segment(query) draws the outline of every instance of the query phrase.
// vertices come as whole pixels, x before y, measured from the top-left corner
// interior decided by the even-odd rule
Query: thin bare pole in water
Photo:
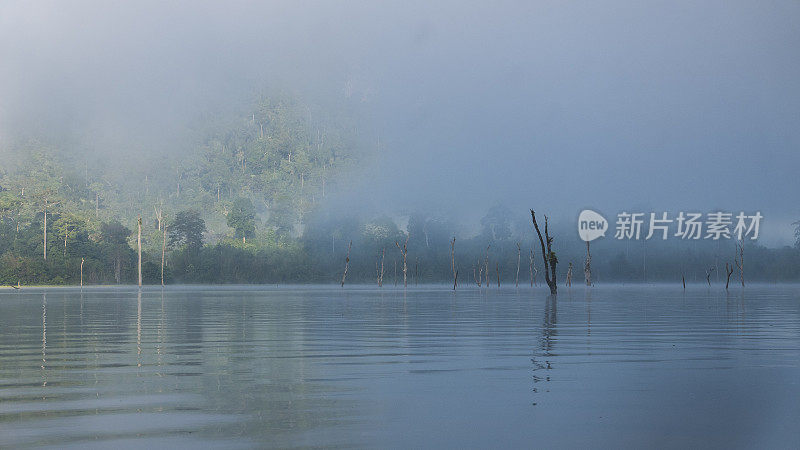
[[[341,286],[343,287],[347,273],[349,268],[349,264],[350,258],[349,258],[352,245],[352,239],[349,243],[346,258],[345,266],[341,282]]]
[[[457,272],[455,266],[455,262],[454,247],[456,239],[454,236],[450,243],[451,245],[451,269],[453,274],[454,280],[454,285],[453,289],[456,290],[457,286]]]
[[[519,242],[516,243],[516,244],[518,251],[518,258],[516,274],[515,283],[515,287],[519,287],[519,276],[521,260],[521,246]]]
[[[44,210],[43,233],[43,258],[46,262],[47,256],[47,199],[45,199]]]
[[[585,281],[587,286],[592,286],[591,275],[591,261],[590,246],[590,242],[586,240],[586,258],[584,271],[585,275]]]
[[[539,239],[543,255],[545,274],[546,281],[553,295],[557,294],[557,288],[556,271],[557,259],[555,254],[552,250],[553,237],[549,236],[548,222],[548,218],[545,214],[545,228],[544,239],[541,233],[536,219],[534,209],[530,210],[534,227]],[[545,246],[545,238],[547,243]]]
[[[138,270],[138,286],[141,287],[142,285],[142,257],[141,240],[141,236],[142,220],[140,215],[137,219],[138,229],[137,240],[138,258],[138,262],[137,266]]]
[[[410,235],[407,235],[406,239],[402,247],[400,246],[399,242],[395,241],[397,248],[401,251],[403,266],[402,265],[403,276],[403,286],[407,288],[407,246]]]
[[[735,262],[739,270],[740,274],[740,278],[742,287],[746,286],[744,280],[743,257],[743,246],[741,241],[736,242],[737,254],[738,259],[735,257]]]
[[[48,199],[45,197],[44,203],[44,207],[43,211],[44,215],[43,230],[43,247],[44,245],[43,254],[43,258],[46,262],[47,258],[47,210],[48,206],[52,207],[57,205],[61,202],[48,203]],[[24,197],[24,190],[23,195]]]
[[[571,287],[571,282],[573,269],[573,265],[570,261],[568,268],[566,284],[567,287]]]
[[[162,288],[164,285],[164,272],[165,260],[166,238],[167,227],[168,226],[164,225],[163,230],[162,254],[161,263],[161,282]]]
[[[728,290],[729,286],[730,279],[733,272],[733,266],[728,262],[725,263],[726,275],[726,282],[725,289]]]
[[[708,285],[711,286],[710,279],[711,274],[715,271],[715,267],[713,266],[712,266],[707,270],[706,275],[706,277]]]
[[[377,282],[379,287],[383,287],[382,286],[384,271],[385,246],[382,250],[381,254],[380,263],[376,262]]]
[[[530,286],[533,287],[535,278],[534,277],[534,257],[533,248],[531,248],[530,253]]]
[[[484,267],[485,283],[487,287],[488,288],[490,284],[489,265],[489,252],[491,245],[488,245],[486,250],[485,259],[484,263],[485,263]]]

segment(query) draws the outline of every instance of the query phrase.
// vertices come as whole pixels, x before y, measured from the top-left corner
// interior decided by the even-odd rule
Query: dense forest
[[[165,260],[164,279],[166,283],[281,283],[340,282],[379,283],[394,285],[403,283],[403,258],[408,283],[452,282],[456,271],[460,285],[541,284],[544,279],[535,237],[527,211],[511,211],[499,204],[489,207],[478,228],[470,230],[450,218],[415,212],[392,216],[342,212],[326,207],[326,201],[369,157],[355,127],[345,114],[328,115],[289,96],[267,97],[230,118],[206,124],[190,151],[139,159],[113,152],[113,157],[86,158],[50,143],[29,139],[3,151],[10,155],[0,170],[0,283],[5,285],[70,284],[85,284],[135,283],[137,279],[138,218],[142,219],[143,283],[161,284],[161,261]],[[593,281],[657,281],[718,282],[725,277],[725,263],[732,264],[736,249],[733,241],[616,241],[609,238],[592,243]],[[756,281],[800,280],[800,246],[770,249],[751,243],[744,246],[745,278]],[[586,245],[576,237],[572,224],[555,225],[555,249],[558,254],[560,281],[572,262],[575,282],[582,282]]]
[[[85,283],[129,283],[137,278],[134,255],[139,217],[143,226],[144,274],[145,282],[160,282],[161,252],[168,253],[165,278],[177,281],[223,282],[219,276],[207,279],[201,270],[213,264],[206,252],[212,250],[236,258],[249,254],[262,270],[235,276],[231,281],[263,282],[286,278],[299,262],[302,247],[297,240],[306,217],[342,180],[355,161],[362,161],[356,130],[338,115],[334,119],[288,95],[265,98],[235,117],[215,118],[202,124],[206,131],[190,150],[138,157],[135,152],[113,151],[90,158],[83,152],[32,139],[5,145],[0,175],[0,279],[4,284],[78,284],[82,259]]]

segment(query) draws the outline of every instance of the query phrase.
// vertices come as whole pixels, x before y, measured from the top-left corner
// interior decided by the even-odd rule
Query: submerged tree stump
[[[553,237],[549,236],[548,218],[545,214],[545,227],[544,239],[537,222],[534,210],[530,209],[532,221],[540,242],[544,264],[545,272],[545,278],[552,296],[557,294],[556,268],[558,260],[555,254],[552,250]]]

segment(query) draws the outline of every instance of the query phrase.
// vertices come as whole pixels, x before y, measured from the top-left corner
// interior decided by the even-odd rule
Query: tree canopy
[[[239,197],[233,202],[230,210],[227,215],[227,225],[235,230],[235,238],[243,238],[252,237],[255,232],[255,209],[252,202],[249,198],[245,198]]]
[[[175,247],[201,248],[203,244],[203,235],[206,231],[206,225],[199,212],[195,210],[188,210],[177,213],[174,220],[169,226],[169,238],[170,246]]]

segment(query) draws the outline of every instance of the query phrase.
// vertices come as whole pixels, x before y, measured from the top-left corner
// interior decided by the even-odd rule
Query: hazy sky
[[[378,167],[364,172],[361,202],[369,207],[481,213],[498,200],[513,208],[533,207],[571,218],[583,207],[593,207],[612,215],[621,209],[763,211],[765,229],[776,244],[790,239],[789,221],[800,218],[800,151],[800,1],[522,2],[405,1],[397,2],[157,2],[4,2],[0,2],[0,136],[45,130],[69,133],[86,147],[108,151],[134,138],[143,149],[165,146],[179,152],[195,112],[243,100],[264,86],[283,86],[320,100],[348,98],[360,106],[367,127],[382,137]]]

